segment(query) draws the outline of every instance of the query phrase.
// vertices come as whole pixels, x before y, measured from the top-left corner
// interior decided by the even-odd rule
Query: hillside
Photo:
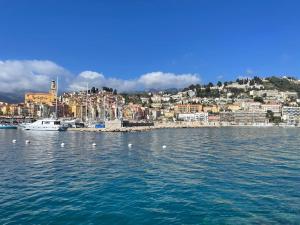
[[[273,76],[272,77],[266,78],[266,82],[263,83],[265,89],[276,89],[280,91],[294,91],[300,93],[300,82],[294,78],[281,78]]]

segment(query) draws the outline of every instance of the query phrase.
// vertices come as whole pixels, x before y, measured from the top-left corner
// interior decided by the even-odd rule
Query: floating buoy
[[[94,143],[93,142],[92,146],[96,146],[98,144]]]
[[[12,143],[16,143],[16,142],[15,138],[13,141],[12,139]]]
[[[128,147],[131,148],[132,146],[131,142],[130,144],[129,142]]]
[[[61,143],[61,147],[64,147],[66,145],[63,143]]]
[[[25,143],[28,144],[31,142],[28,140],[26,140]]]
[[[163,145],[162,148],[164,149],[168,146],[165,145]]]

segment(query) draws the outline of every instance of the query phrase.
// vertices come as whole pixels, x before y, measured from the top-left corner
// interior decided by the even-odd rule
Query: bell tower
[[[55,80],[53,80],[51,81],[50,92],[51,94],[56,97],[57,92],[57,88]]]

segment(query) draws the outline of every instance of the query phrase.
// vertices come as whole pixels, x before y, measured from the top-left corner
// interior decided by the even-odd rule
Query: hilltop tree
[[[245,82],[241,79],[238,79],[238,83],[239,85],[243,85],[244,83]]]
[[[262,84],[263,83],[261,79],[259,77],[255,76],[254,77],[253,79],[256,84]]]
[[[106,86],[102,87],[103,91],[109,92],[113,92],[113,89],[108,87],[104,87]]]
[[[209,87],[213,87],[214,86],[212,82],[209,82],[207,86]]]

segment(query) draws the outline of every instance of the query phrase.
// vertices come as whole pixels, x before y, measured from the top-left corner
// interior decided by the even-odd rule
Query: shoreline
[[[156,124],[153,126],[141,126],[131,127],[111,128],[68,128],[68,131],[90,132],[141,132],[154,130],[159,129],[172,129],[199,128],[214,128],[233,127],[241,127],[262,128],[272,128],[276,127],[285,128],[299,128],[295,126],[284,125],[286,126],[274,125],[216,125],[192,124],[185,123],[183,124]]]

